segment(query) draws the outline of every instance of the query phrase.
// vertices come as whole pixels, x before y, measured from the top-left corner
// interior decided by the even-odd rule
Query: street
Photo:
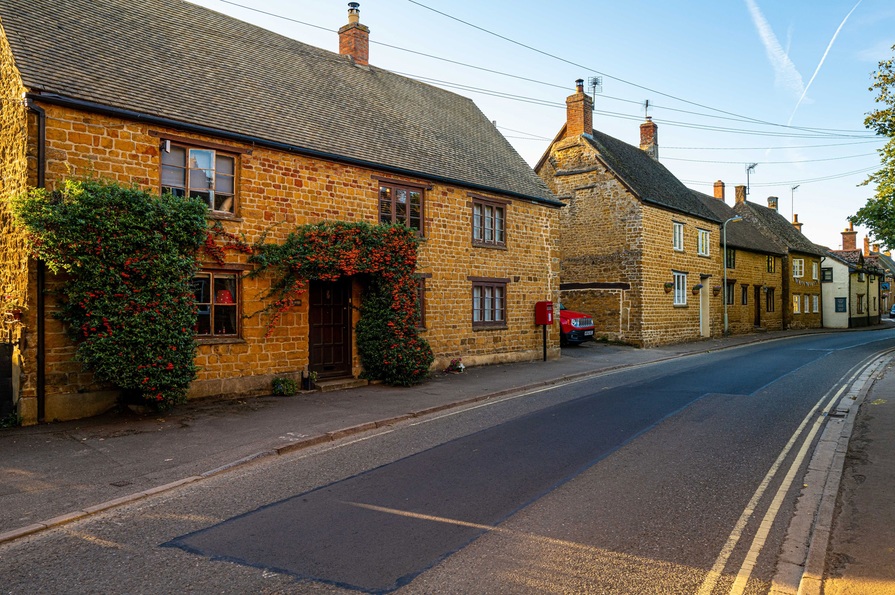
[[[0,546],[4,593],[92,592],[385,593],[766,593],[770,588],[810,451],[832,400],[873,356],[895,346],[893,330],[875,332],[809,335],[620,369],[553,387],[544,387],[429,416],[250,465],[115,510]]]

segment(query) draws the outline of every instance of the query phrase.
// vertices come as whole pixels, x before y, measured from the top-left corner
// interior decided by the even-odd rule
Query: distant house
[[[561,298],[564,306],[593,315],[597,335],[643,347],[698,339],[721,334],[721,297],[712,292],[713,285],[720,285],[720,218],[658,161],[657,125],[649,119],[641,125],[640,149],[593,129],[593,99],[583,91],[583,80],[578,80],[575,93],[567,98],[567,120],[534,169],[567,207],[561,214],[560,234],[561,272]]]
[[[751,223],[772,243],[783,247],[785,254],[780,257],[768,255],[766,269],[769,273],[778,271],[781,276],[781,286],[782,324],[784,329],[821,328],[822,322],[820,268],[827,249],[813,243],[801,233],[801,224],[796,219],[792,224],[777,211],[777,197],[769,197],[767,207],[746,200],[746,186],[735,186],[735,212]]]
[[[340,32],[340,54],[322,50],[187,2],[159,0],[126,3],[116,0],[0,0],[0,238],[0,310],[24,313],[7,338],[15,343],[13,400],[26,423],[82,417],[103,411],[115,402],[116,392],[98,383],[73,360],[74,347],[53,315],[54,302],[45,294],[60,282],[27,256],[22,236],[9,217],[9,199],[32,185],[53,188],[65,175],[93,173],[152,191],[204,196],[208,201],[208,220],[253,242],[266,232],[269,241],[281,241],[295,225],[325,221],[405,223],[423,238],[417,273],[424,332],[440,368],[459,356],[468,365],[535,359],[542,355],[541,333],[534,323],[534,302],[558,300],[558,213],[563,205],[470,99],[378,68],[369,62],[368,28],[362,25],[355,5]],[[257,298],[270,281],[244,278],[246,255],[229,253],[226,263],[205,262],[195,282],[200,313],[197,326],[199,378],[190,387],[190,397],[229,393],[267,394],[273,377],[313,371],[322,379],[354,379],[363,372],[352,333],[359,316],[356,306],[366,284],[362,275],[333,282],[311,281],[307,300],[285,316],[271,337],[265,339],[265,320],[243,316],[259,309]],[[557,327],[549,335],[550,357],[559,356]]]
[[[782,267],[775,266],[786,254],[786,249],[774,239],[763,234],[755,224],[747,219],[740,219],[736,210],[725,202],[725,184],[719,180],[714,187],[714,196],[693,192],[720,220],[728,222],[718,240],[718,249],[724,253],[724,240],[726,235],[726,289],[723,293],[728,321],[728,331],[733,334],[748,333],[763,330],[781,330],[783,326],[783,314]],[[714,286],[720,288],[723,284],[720,279]]]
[[[886,272],[879,264],[878,258],[870,255],[866,256],[856,245],[856,232],[851,224],[849,228],[842,232],[843,250],[829,250],[823,263],[822,274],[824,300],[824,328],[853,328],[879,324],[882,311],[882,302],[880,298],[880,289]]]

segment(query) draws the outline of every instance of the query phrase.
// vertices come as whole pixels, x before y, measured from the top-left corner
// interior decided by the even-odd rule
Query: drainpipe
[[[41,260],[37,260],[37,310],[36,314],[37,354],[36,385],[37,411],[38,422],[43,421],[45,417],[45,384],[46,380],[45,359],[45,316],[46,312],[45,293],[46,271],[45,263]],[[27,104],[28,108],[38,116],[37,140],[37,185],[40,189],[45,187],[46,155],[46,111],[34,103],[32,99],[28,97]]]

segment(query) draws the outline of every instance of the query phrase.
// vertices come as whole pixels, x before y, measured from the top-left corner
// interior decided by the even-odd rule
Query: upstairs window
[[[684,251],[684,227],[683,223],[673,222],[673,249],[676,251]]]
[[[819,263],[817,262],[812,261],[812,279],[814,280],[818,280],[819,278]]]
[[[423,207],[424,197],[422,188],[399,185],[394,183],[381,181],[379,192],[379,222],[385,224],[392,224],[401,223],[412,229],[416,230],[421,236],[423,232]]]
[[[830,267],[825,267],[821,269],[821,278],[822,282],[827,283],[833,282],[833,269]]]
[[[472,221],[473,233],[473,244],[483,246],[506,247],[505,235],[506,231],[506,207],[504,203],[473,197],[473,215]]]
[[[767,272],[771,273],[775,273],[776,271],[776,258],[773,256],[768,255],[770,256],[767,256]]]
[[[804,259],[798,258],[793,259],[793,277],[800,278],[804,276]]]
[[[727,248],[726,255],[726,268],[731,269],[736,269],[736,249]]]
[[[202,199],[211,211],[231,214],[235,213],[235,157],[212,149],[188,147],[165,141],[161,153],[161,184],[162,192],[169,192],[177,196],[188,196]]]
[[[710,256],[710,232],[706,230],[699,229],[697,239],[697,254],[703,256]]]

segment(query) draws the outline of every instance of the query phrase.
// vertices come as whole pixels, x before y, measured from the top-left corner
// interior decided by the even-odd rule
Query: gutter
[[[253,136],[185,122],[135,111],[53,94],[28,94],[29,98],[56,105],[132,120],[140,121],[157,125],[274,149],[376,170],[384,171],[395,174],[420,178],[470,189],[500,194],[550,207],[559,208],[566,206],[561,201],[499,189],[442,176],[435,176],[425,173],[335,154]]]
[[[46,264],[38,258],[37,262],[36,331],[37,335],[36,378],[37,416],[39,422],[44,420],[45,416],[46,386],[45,328],[46,302],[45,292],[46,276]],[[46,177],[46,114],[44,110],[33,102],[33,97],[27,95],[27,107],[38,116],[37,140],[37,187],[45,189]]]

